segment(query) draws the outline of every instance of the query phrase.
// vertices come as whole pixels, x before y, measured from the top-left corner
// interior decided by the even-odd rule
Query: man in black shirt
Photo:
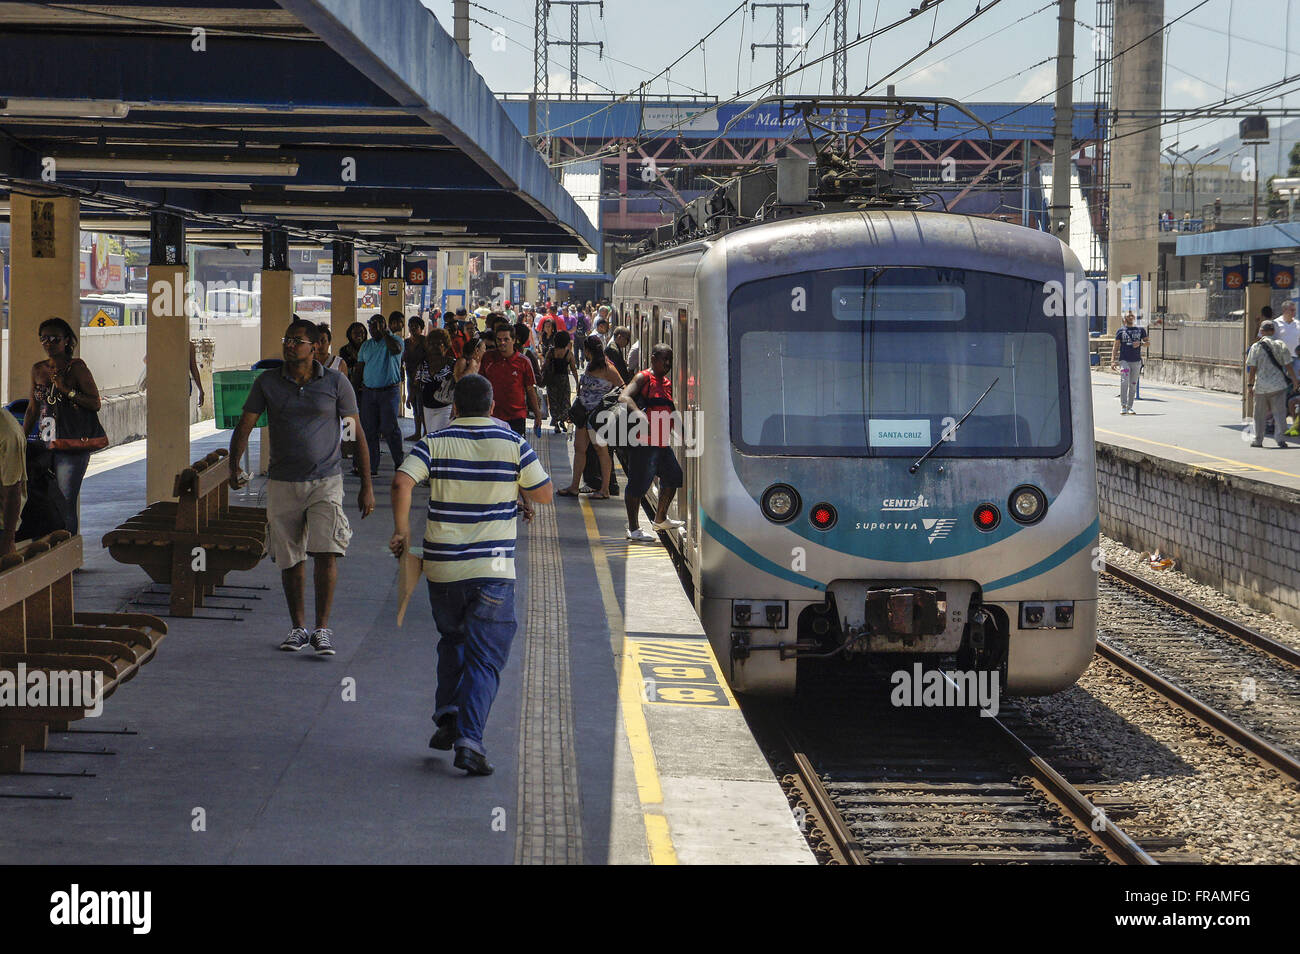
[[[611,340],[605,351],[606,358],[615,368],[624,382],[630,381],[631,376],[626,358],[631,339],[630,330],[626,327],[620,326],[615,329]]]

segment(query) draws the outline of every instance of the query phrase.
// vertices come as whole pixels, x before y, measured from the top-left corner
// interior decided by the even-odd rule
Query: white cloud
[[[951,71],[951,67],[947,61],[941,60],[923,68],[914,74],[906,78],[905,85],[907,92],[918,95],[938,93],[950,93],[949,82],[946,78]],[[885,91],[883,87],[871,91],[875,95],[883,95]]]
[[[1018,102],[1029,102],[1048,95],[1055,89],[1055,79],[1054,66],[1048,66],[1037,70],[1027,78],[1014,98]]]

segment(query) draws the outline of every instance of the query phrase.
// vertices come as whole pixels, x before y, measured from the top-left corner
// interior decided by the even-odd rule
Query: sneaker
[[[296,652],[308,647],[310,637],[305,629],[300,627],[294,627],[289,633],[279,647],[281,651]]]
[[[1257,442],[1251,442],[1250,446],[1257,448],[1262,448],[1263,446],[1262,440]]]
[[[658,539],[657,535],[638,527],[636,530],[629,529],[626,534],[628,540],[633,542],[648,543],[657,543]]]
[[[663,522],[657,521],[652,523],[653,528],[658,531],[667,531],[676,529],[684,526],[684,521],[670,518],[666,518]]]
[[[335,651],[330,638],[333,634],[331,629],[326,628],[318,628],[311,634],[310,641],[311,645],[318,655],[334,655]]]

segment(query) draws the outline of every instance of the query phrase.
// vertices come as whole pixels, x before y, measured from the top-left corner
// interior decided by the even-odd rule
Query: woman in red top
[[[628,481],[624,495],[628,521],[627,536],[630,541],[651,543],[659,541],[656,535],[639,527],[640,501],[656,478],[659,482],[658,506],[653,526],[656,531],[672,531],[683,525],[683,521],[668,518],[668,509],[683,480],[682,470],[671,445],[675,411],[671,382],[672,350],[667,344],[658,344],[652,349],[650,370],[640,372],[622,392],[619,399],[628,406],[631,442],[627,461]]]

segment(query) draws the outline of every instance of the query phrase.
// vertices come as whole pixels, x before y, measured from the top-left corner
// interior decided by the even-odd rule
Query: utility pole
[[[1072,84],[1074,52],[1075,0],[1058,0],[1058,44],[1057,71],[1054,116],[1053,177],[1049,227],[1060,240],[1068,244],[1070,240],[1070,229],[1072,165],[1071,161],[1073,126]]]
[[[886,91],[887,99],[891,102],[887,114],[887,121],[890,125],[886,133],[884,147],[884,170],[892,172],[895,167],[895,128],[893,124],[897,117],[897,112],[894,108],[893,102],[895,95],[895,88],[894,84],[889,84]]]
[[[535,141],[538,131],[538,102],[548,97],[548,54],[547,31],[547,9],[546,0],[535,0],[534,73],[533,89],[529,99],[529,137]],[[549,129],[549,123],[544,120],[544,124]]]
[[[568,46],[570,58],[570,93],[575,100],[578,93],[578,51],[581,46],[599,46],[601,59],[603,56],[603,42],[579,40],[579,16],[578,7],[586,5],[597,5],[600,9],[600,15],[603,20],[603,0],[545,0],[546,8],[557,5],[570,7],[570,39],[566,41],[549,41],[549,45]]]
[[[774,8],[776,20],[776,43],[751,43],[751,61],[755,58],[757,48],[774,48],[776,52],[776,79],[775,92],[777,96],[783,95],[784,85],[785,60],[784,53],[786,48],[803,49],[806,41],[802,24],[807,15],[809,7],[809,3],[781,2],[773,3],[752,3],[751,8],[751,19],[755,21],[757,9],[761,7]],[[788,7],[801,9],[801,24],[799,28],[798,43],[786,43],[784,10]]]
[[[454,39],[465,58],[470,58],[469,17],[469,0],[454,0],[453,15]]]

